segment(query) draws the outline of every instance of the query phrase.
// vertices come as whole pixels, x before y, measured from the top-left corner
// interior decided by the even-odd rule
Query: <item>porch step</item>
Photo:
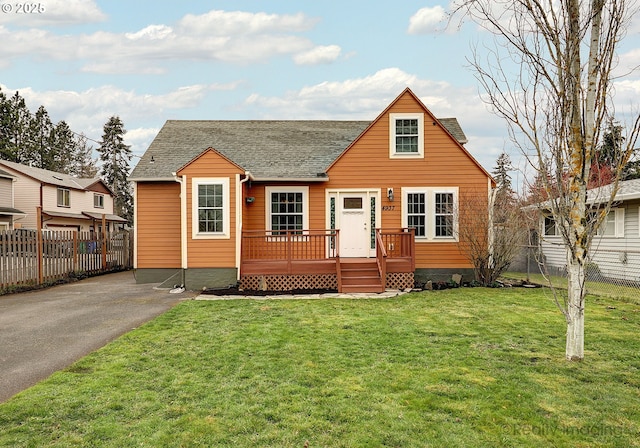
[[[365,259],[345,259],[341,261],[342,292],[347,293],[353,292],[376,293],[383,292],[382,282],[380,278],[375,258],[374,260]]]

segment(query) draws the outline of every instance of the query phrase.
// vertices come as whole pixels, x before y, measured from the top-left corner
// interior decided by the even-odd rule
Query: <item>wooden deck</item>
[[[408,229],[390,230],[376,229],[377,248],[376,257],[366,258],[341,258],[339,254],[339,230],[320,230],[275,232],[269,231],[243,232],[242,239],[241,277],[254,276],[312,276],[333,275],[337,276],[337,286],[339,291],[364,292],[384,292],[387,273],[413,273],[415,269],[415,248],[413,231]]]

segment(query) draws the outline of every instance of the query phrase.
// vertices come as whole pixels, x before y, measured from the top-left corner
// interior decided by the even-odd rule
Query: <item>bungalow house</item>
[[[611,209],[598,230],[593,240],[587,273],[591,280],[605,279],[640,284],[640,179],[621,181]],[[540,224],[541,248],[545,263],[550,272],[561,273],[565,272],[567,261],[566,252],[558,226],[551,215],[543,213]],[[587,202],[595,208],[599,203],[607,200],[611,193],[611,185],[595,188],[588,191]]]
[[[486,200],[494,183],[491,177],[465,149],[466,138],[455,119],[437,119],[409,88],[405,90],[374,121],[167,121],[133,171],[135,227],[134,266],[138,282],[164,282],[168,285],[182,284],[191,289],[223,287],[239,282],[242,288],[280,290],[318,288],[371,292],[392,288],[413,287],[414,281],[447,278],[453,273],[472,275],[472,266],[460,249],[457,214],[462,198],[473,192]]]
[[[8,161],[0,160],[0,169],[13,177],[13,189],[14,205],[26,215],[16,223],[15,228],[37,229],[37,214],[41,210],[42,228],[50,230],[98,231],[102,228],[102,217],[105,216],[108,231],[126,223],[126,219],[113,214],[113,194],[104,182],[99,178],[77,178],[69,175]]]
[[[25,217],[24,213],[14,207],[14,183],[17,178],[4,170],[0,169],[0,231],[10,230],[14,230],[14,221]]]

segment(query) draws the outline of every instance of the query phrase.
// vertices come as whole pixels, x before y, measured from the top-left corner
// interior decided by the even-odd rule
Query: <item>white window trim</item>
[[[308,233],[309,227],[309,186],[275,186],[271,187],[267,186],[265,189],[265,194],[266,198],[265,203],[265,227],[268,231],[272,231],[271,208],[272,203],[271,198],[272,193],[302,193],[303,207],[303,222],[302,226],[304,231],[303,234]]]
[[[425,227],[425,236],[415,236],[415,242],[458,242],[459,228],[458,212],[459,202],[459,187],[404,187],[401,189],[402,203],[401,221],[403,229],[408,227],[408,218],[407,214],[408,206],[408,194],[413,193],[425,193],[425,208],[426,212]],[[436,193],[452,193],[454,197],[453,237],[435,236],[435,197]]]
[[[424,158],[424,113],[391,113],[389,116],[389,154],[390,158],[403,159],[409,159]],[[396,152],[396,119],[418,119],[418,153],[400,153]]]
[[[61,187],[57,187],[56,196],[56,200],[58,208],[59,207],[66,208],[70,208],[71,206],[71,191],[69,188]],[[68,204],[61,203],[60,198],[60,193],[64,194],[63,195],[63,200],[65,196],[68,198]]]
[[[94,208],[103,209],[104,209],[104,200],[105,202],[104,194],[96,193],[94,193]],[[96,200],[98,198],[102,198],[100,199],[102,200],[97,202],[102,202],[102,205],[96,205]]]
[[[192,178],[192,196],[191,200],[192,210],[192,239],[230,239],[230,185],[229,178]],[[215,184],[222,185],[223,189],[223,232],[199,232],[198,207],[198,189],[199,185],[210,185]]]
[[[597,235],[603,238],[623,238],[624,234],[625,208],[611,208],[609,213],[614,213],[614,235],[608,235],[601,233],[601,229],[605,226],[607,222],[607,218],[604,219],[597,231]]]

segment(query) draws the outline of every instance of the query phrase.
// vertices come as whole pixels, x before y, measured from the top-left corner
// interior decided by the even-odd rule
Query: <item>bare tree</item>
[[[492,190],[489,198],[471,192],[461,195],[458,216],[459,247],[462,253],[474,266],[475,280],[486,287],[495,283],[503,272],[511,263],[519,252],[526,239],[526,228],[523,224],[521,208],[510,190],[498,188]]]
[[[556,222],[562,236],[567,256],[568,287],[567,296],[557,302],[567,321],[566,358],[570,360],[583,360],[584,350],[585,270],[593,237],[610,208],[618,188],[621,171],[629,159],[640,128],[640,116],[633,119],[618,158],[613,164],[613,182],[606,198],[587,203],[587,185],[604,123],[614,115],[612,100],[613,69],[617,61],[616,50],[637,7],[635,0],[593,0],[586,2],[579,0],[458,0],[454,10],[465,15],[493,35],[495,46],[475,50],[471,62],[480,83],[486,92],[486,100],[494,112],[506,120],[512,139],[535,169],[550,199],[545,203]],[[601,204],[595,212],[590,204]]]

